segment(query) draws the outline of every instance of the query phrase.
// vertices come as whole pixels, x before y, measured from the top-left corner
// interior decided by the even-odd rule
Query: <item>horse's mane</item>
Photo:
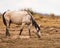
[[[37,27],[39,32],[40,28],[39,26],[33,17],[30,11],[29,10],[23,10],[28,12],[27,13],[31,16],[32,21],[32,25],[35,26],[36,29]]]

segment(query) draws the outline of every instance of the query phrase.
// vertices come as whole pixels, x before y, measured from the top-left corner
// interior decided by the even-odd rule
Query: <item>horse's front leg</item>
[[[28,25],[28,30],[30,38],[31,37],[31,33],[30,29],[31,25]]]
[[[19,35],[21,35],[22,32],[25,24],[26,23],[22,23]]]

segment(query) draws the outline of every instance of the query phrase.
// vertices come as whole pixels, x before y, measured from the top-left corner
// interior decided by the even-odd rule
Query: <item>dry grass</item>
[[[39,25],[40,23],[41,25],[41,31],[42,35],[40,39],[36,37],[38,36],[35,35],[35,30],[32,26],[31,29],[32,38],[19,38],[19,35],[18,37],[20,27],[16,25],[12,24],[10,29],[10,33],[12,35],[8,38],[6,38],[5,33],[5,27],[2,21],[2,19],[0,19],[0,48],[60,48],[60,18],[58,17],[59,18],[55,17],[56,18],[48,17],[44,17],[46,16],[42,17],[38,16],[39,15],[34,15],[34,17]],[[25,28],[22,34],[22,36],[28,36],[28,32],[26,28]]]

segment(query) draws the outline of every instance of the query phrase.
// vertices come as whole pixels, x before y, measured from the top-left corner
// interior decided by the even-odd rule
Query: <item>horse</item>
[[[16,25],[21,25],[21,27],[19,35],[21,35],[22,32],[25,25],[29,26],[28,27],[29,36],[31,37],[30,28],[31,23],[33,27],[34,26],[37,32],[36,31],[36,35],[37,35],[39,39],[41,37],[40,28],[36,21],[35,20],[30,12],[26,11],[14,11],[8,10],[10,11],[5,11],[2,16],[4,25],[6,26],[6,36],[10,36],[9,30],[10,26],[11,23],[18,24]]]

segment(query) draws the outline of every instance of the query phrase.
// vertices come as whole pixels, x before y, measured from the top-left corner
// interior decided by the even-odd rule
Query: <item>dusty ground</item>
[[[11,25],[10,32],[11,36],[8,38],[6,38],[5,33],[5,27],[2,22],[2,19],[0,19],[0,48],[60,48],[60,25],[59,27],[60,23],[60,20],[59,22],[60,19],[57,19],[45,18],[39,19],[41,20],[37,19],[40,17],[37,17],[36,20],[38,24],[41,24],[41,34],[42,34],[40,39],[38,38],[37,37],[35,33],[36,32],[34,28],[35,27],[31,27],[31,31],[32,37],[30,38],[26,37],[27,36],[29,35],[27,29],[25,28],[22,34],[22,36],[24,36],[27,38],[20,38],[20,36],[18,36],[20,27],[16,25]]]

